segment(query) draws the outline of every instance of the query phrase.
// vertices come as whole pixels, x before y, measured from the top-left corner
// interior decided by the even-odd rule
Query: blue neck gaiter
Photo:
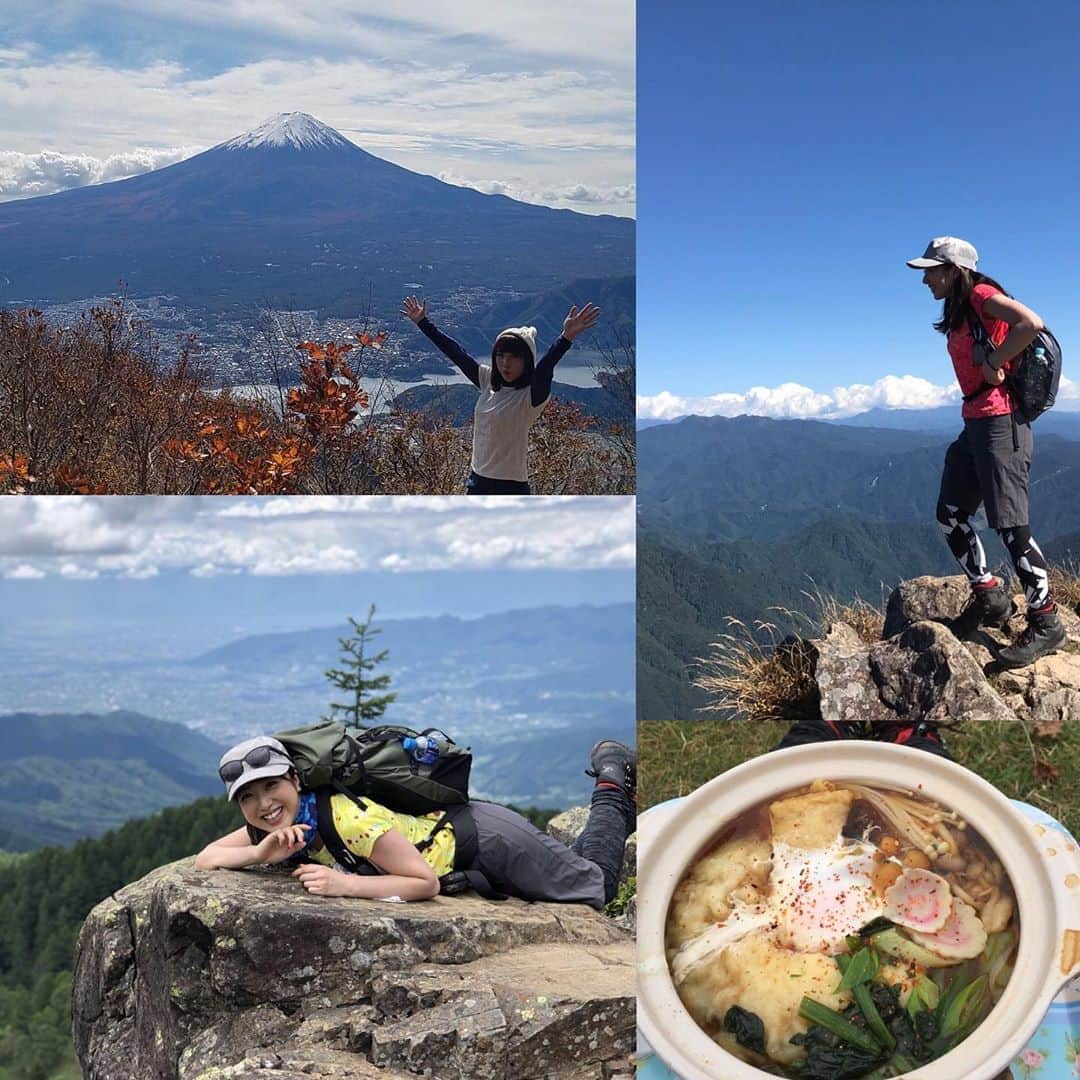
[[[301,824],[311,826],[306,835],[305,852],[317,836],[318,825],[317,814],[317,803],[315,794],[310,792],[301,792],[298,810],[294,824]]]

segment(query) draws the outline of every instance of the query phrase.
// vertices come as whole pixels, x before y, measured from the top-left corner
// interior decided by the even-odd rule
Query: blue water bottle
[[[431,765],[437,761],[439,756],[438,741],[431,735],[419,735],[415,737],[407,736],[403,738],[402,743],[405,750],[411,753],[413,758],[418,764]]]

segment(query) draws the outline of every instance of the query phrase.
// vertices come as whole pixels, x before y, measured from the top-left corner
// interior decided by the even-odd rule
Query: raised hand
[[[426,317],[427,302],[426,298],[421,302],[414,296],[409,296],[403,300],[403,305],[401,314],[407,317],[416,324]]]
[[[600,309],[588,301],[579,311],[576,306],[572,306],[564,321],[562,334],[566,340],[571,341],[583,331],[595,325],[600,315]]]
[[[270,832],[256,847],[256,856],[261,864],[275,864],[283,861],[302,850],[306,843],[305,831],[311,828],[307,824],[295,824]]]

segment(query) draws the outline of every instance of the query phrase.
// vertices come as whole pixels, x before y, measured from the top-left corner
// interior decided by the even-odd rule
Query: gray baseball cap
[[[940,265],[951,264],[974,271],[977,264],[978,255],[975,247],[963,239],[946,236],[932,239],[922,257],[906,261],[909,268],[924,269]]]
[[[257,779],[284,775],[294,767],[283,744],[270,736],[259,736],[240,743],[225,752],[219,763],[219,776],[226,785],[228,799],[232,800],[242,786]]]

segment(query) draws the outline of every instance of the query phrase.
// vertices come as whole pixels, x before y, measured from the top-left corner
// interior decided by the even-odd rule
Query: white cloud
[[[608,497],[518,498],[312,498],[274,499],[40,497],[0,501],[0,575],[147,578],[172,570],[203,578],[226,574],[249,574],[253,576],[339,575],[367,571],[397,572],[488,568],[570,570],[632,567],[634,559],[634,500]]]
[[[5,569],[1,572],[3,577],[14,580],[27,580],[40,579],[46,576],[45,572],[29,564],[18,564]]]
[[[636,184],[600,187],[581,183],[569,183],[565,185],[538,189],[528,186],[527,178],[519,176],[510,177],[505,180],[483,179],[462,176],[454,172],[441,170],[437,178],[453,185],[473,188],[487,194],[500,194],[519,201],[560,208],[606,212],[622,214],[636,203]]]
[[[1057,402],[1068,405],[1071,407],[1080,407],[1080,381],[1072,380],[1062,375],[1060,380],[1059,391]]]
[[[91,580],[99,577],[98,571],[74,562],[65,562],[59,566],[59,573],[62,577],[74,580]]]
[[[331,42],[336,50],[367,49],[381,55],[407,45],[415,52],[437,49],[491,54],[508,50],[523,57],[574,56],[594,63],[632,69],[635,62],[635,9],[633,0],[591,0],[584,5],[575,0],[534,0],[493,6],[484,0],[458,0],[454,3],[404,7],[394,0],[186,0],[84,0],[80,10],[107,9],[126,11],[134,20],[155,17],[212,29],[217,36],[229,33],[272,35],[318,50]]]
[[[568,0],[494,6],[474,0],[408,12],[387,0],[300,0],[192,0],[188,3],[102,0],[79,8],[73,27],[95,10],[124,10],[139,48],[125,49],[126,64],[111,63],[93,50],[91,33],[82,49],[58,54],[30,42],[0,52],[0,199],[23,197],[126,175],[173,161],[191,148],[216,144],[253,127],[278,111],[306,110],[378,156],[426,174],[452,176],[471,187],[593,213],[633,214],[635,165],[634,7],[628,0],[594,0],[584,7]],[[147,42],[168,41],[178,22],[186,33],[212,25],[223,50],[237,49],[237,62],[212,73],[157,56]],[[52,25],[28,2],[21,24],[36,26],[43,44]],[[88,87],[93,87],[93,110],[88,112]]]
[[[887,375],[870,384],[856,384],[846,387],[836,387],[830,392],[819,392],[795,382],[785,383],[773,388],[753,387],[743,393],[724,392],[702,397],[680,396],[664,390],[655,395],[637,395],[638,419],[668,420],[687,415],[717,416],[757,415],[777,418],[836,419],[853,416],[874,408],[901,409],[933,408],[959,402],[962,394],[956,385],[940,386],[919,377]],[[1062,376],[1057,402],[1068,408],[1080,408],[1080,383]]]
[[[64,190],[121,179],[169,165],[196,154],[202,147],[181,147],[167,149],[137,148],[127,153],[98,158],[83,154],[68,154],[52,151],[28,154],[11,151],[0,151],[0,202],[52,194]]]
[[[931,408],[959,401],[960,391],[955,385],[937,386],[920,377],[887,375],[873,383],[834,388],[830,393],[820,392],[794,382],[785,383],[773,388],[753,387],[743,393],[726,392],[703,397],[678,396],[665,390],[653,396],[638,395],[637,414],[640,419],[671,419],[684,415],[733,416],[745,414],[784,418],[811,418],[832,419],[855,415],[876,407],[900,409]]]

